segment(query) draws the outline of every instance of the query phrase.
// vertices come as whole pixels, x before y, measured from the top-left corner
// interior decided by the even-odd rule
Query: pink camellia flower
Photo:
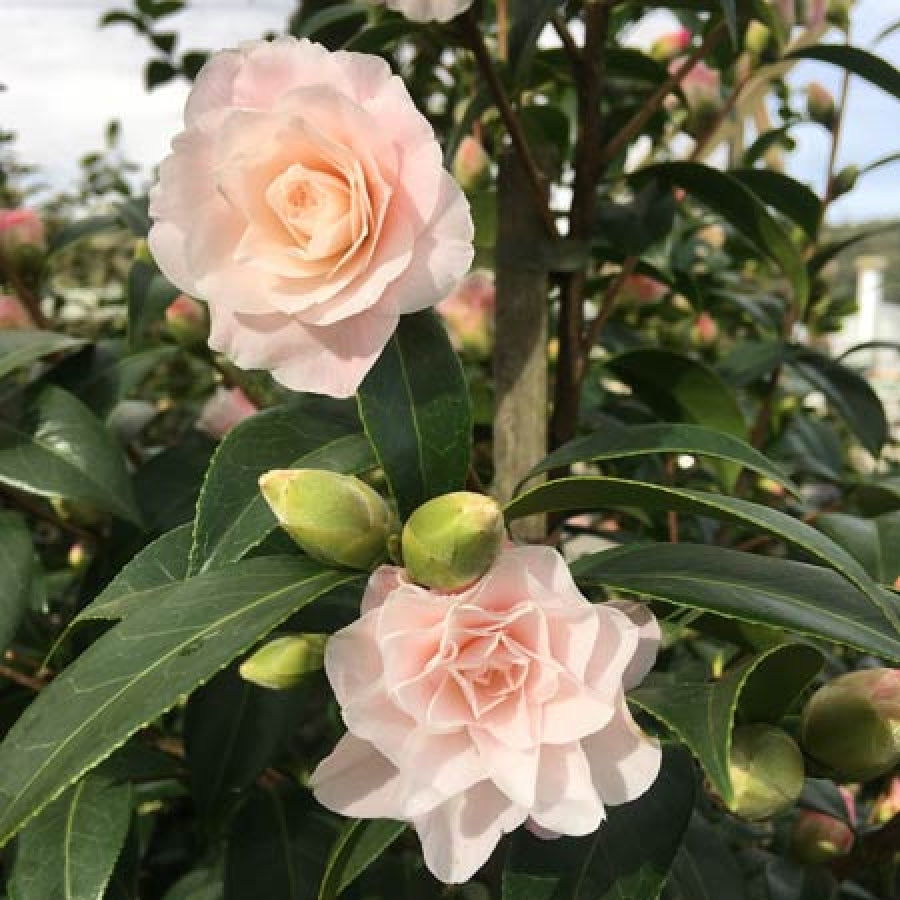
[[[307,40],[254,41],[214,56],[200,73],[185,107],[186,129],[173,140],[173,153],[162,163],[159,182],[151,193],[150,211],[155,222],[147,241],[164,274],[182,290],[207,301],[211,320],[209,344],[243,367],[268,369],[286,387],[344,397],[354,392],[394,331],[400,315],[432,306],[455,286],[471,264],[473,227],[463,193],[442,166],[441,150],[427,121],[416,109],[404,85],[380,57],[331,51]]]
[[[34,325],[30,316],[18,297],[11,295],[0,295],[0,331],[34,328]]]
[[[0,209],[0,251],[8,253],[22,246],[33,246],[42,247],[45,242],[45,234],[43,222],[38,213],[31,209],[24,208],[16,209]]]
[[[637,729],[625,704],[624,690],[639,682],[654,662],[660,629],[642,605],[591,604],[579,593],[561,556],[549,547],[525,546],[504,549],[491,569],[472,585],[454,594],[440,593],[412,584],[401,569],[384,565],[373,573],[362,601],[362,618],[329,639],[324,664],[349,731],[310,779],[317,798],[327,807],[348,816],[396,818],[411,823],[420,837],[427,866],[436,877],[451,884],[465,881],[485,863],[502,835],[525,823],[540,836],[585,835],[597,829],[605,818],[605,806],[625,803],[643,794],[657,778],[661,761],[660,746]]]
[[[475,0],[369,0],[375,5],[385,5],[390,9],[401,13],[408,19],[418,22],[427,22],[434,21],[443,23],[451,20],[472,6]]]
[[[218,387],[214,393],[206,402],[196,423],[196,427],[216,438],[222,438],[235,426],[258,411],[253,403],[239,387],[232,388]]]
[[[493,321],[496,297],[493,273],[487,270],[476,270],[469,274],[457,289],[436,306],[436,310],[446,322],[453,345],[458,349],[467,349],[486,356],[490,351],[493,338]]]

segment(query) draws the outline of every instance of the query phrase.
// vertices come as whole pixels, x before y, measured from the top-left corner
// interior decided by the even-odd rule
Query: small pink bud
[[[802,810],[795,821],[791,838],[791,845],[794,856],[802,862],[815,865],[823,863],[835,857],[846,855],[851,851],[855,840],[854,830],[845,822],[822,812],[811,810]]]
[[[482,175],[486,172],[491,161],[477,137],[467,135],[462,139],[457,150],[453,165],[453,172],[454,176],[464,190],[469,191],[476,187]]]
[[[683,53],[689,48],[692,42],[692,34],[686,27],[663,35],[654,42],[650,49],[650,55],[659,61],[666,62]]]
[[[457,289],[435,306],[445,322],[452,342],[457,349],[464,349],[480,356],[488,356],[493,345],[493,323],[496,295],[493,274],[487,270],[475,270],[464,279]]]
[[[830,130],[834,128],[836,121],[836,111],[834,99],[827,89],[819,83],[813,82],[808,85],[806,90],[807,104],[807,110],[810,120],[822,125]]]
[[[708,346],[714,343],[718,337],[719,331],[718,326],[714,319],[706,312],[702,312],[696,319],[692,327],[692,338],[694,343],[699,346]]]
[[[27,247],[43,249],[45,245],[45,235],[43,222],[36,211],[25,208],[17,209],[0,209],[0,251],[10,256],[20,248]]]
[[[234,427],[242,421],[256,413],[258,409],[239,387],[231,388],[218,387],[211,397],[206,402],[196,423],[196,427],[216,438],[222,438]]]
[[[204,344],[207,340],[209,328],[208,323],[208,314],[204,305],[186,294],[181,293],[168,307],[165,312],[166,325],[169,332],[182,347],[193,347]]]
[[[0,331],[34,328],[34,324],[24,306],[16,296],[10,295],[0,295]]]
[[[624,281],[620,295],[622,302],[643,305],[657,302],[667,295],[669,290],[667,286],[649,276],[637,274],[629,276]]]

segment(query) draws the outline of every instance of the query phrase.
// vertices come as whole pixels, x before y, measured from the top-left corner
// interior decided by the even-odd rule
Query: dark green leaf
[[[863,49],[847,45],[816,45],[798,49],[788,54],[786,59],[808,59],[832,64],[860,77],[900,100],[900,71],[887,61]]]
[[[871,520],[843,513],[828,513],[820,515],[816,520],[816,526],[852,554],[875,580],[892,586],[900,575],[900,511],[883,514]]]
[[[675,860],[662,900],[747,900],[746,879],[732,851],[720,836],[718,830],[695,813]]]
[[[522,829],[515,833],[503,878],[502,900],[655,900],[658,896],[694,809],[695,777],[689,754],[682,747],[667,747],[664,752],[662,772],[649,791],[634,801],[608,810],[608,818],[595,834],[580,838],[562,838],[549,842],[541,841]]]
[[[779,468],[748,444],[726,433],[702,426],[674,423],[626,426],[607,418],[598,431],[575,439],[552,453],[530,471],[526,478],[560,467],[586,461],[601,461],[626,457],[660,453],[694,454],[729,461],[741,467],[746,467],[783,485],[795,494],[798,490]]]
[[[145,86],[148,91],[152,91],[156,87],[171,81],[178,73],[174,66],[166,60],[160,59],[153,59],[146,64],[144,70],[144,80]]]
[[[766,867],[765,878],[769,900],[835,900],[838,893],[838,885],[831,873],[822,867],[805,866],[786,858],[776,858]]]
[[[19,368],[26,366],[42,358],[83,345],[84,341],[61,334],[47,331],[24,329],[0,331],[0,378]]]
[[[78,220],[66,225],[55,234],[48,247],[48,253],[52,255],[85,238],[116,229],[121,227],[121,221],[117,215],[100,215]]]
[[[683,544],[656,544],[594,554],[576,561],[572,569],[581,584],[625,592],[693,608],[703,609],[728,617],[842,643],[873,654],[894,659],[900,658],[900,638],[878,605],[836,573],[818,566],[750,554],[714,546]]]
[[[798,224],[812,240],[816,239],[821,222],[822,205],[820,199],[807,185],[782,173],[766,169],[748,168],[731,170],[729,174],[734,176],[766,204],[774,208]]]
[[[770,214],[761,200],[737,179],[714,168],[693,162],[674,162],[654,165],[641,170],[634,176],[640,180],[652,177],[667,183],[679,186],[695,196],[704,204],[720,214],[762,252],[776,262],[790,282],[798,308],[804,308],[810,291],[806,267],[790,236]]]
[[[9,886],[17,900],[95,900],[102,897],[126,838],[131,818],[131,785],[115,785],[103,778],[90,775],[77,783],[42,811],[21,833]]]
[[[315,900],[328,850],[334,840],[334,828],[320,814],[320,809],[309,794],[292,785],[278,789],[260,790],[243,806],[233,825],[226,858],[225,900]]]
[[[140,517],[121,450],[103,424],[74,396],[56,386],[48,386],[32,397],[20,422],[0,421],[0,483],[31,493],[47,497],[60,497],[89,504],[138,524]]]
[[[637,688],[629,693],[629,698],[662,722],[688,746],[701,764],[716,792],[729,804],[734,797],[729,771],[732,732],[743,690],[750,680],[756,677],[763,678],[770,691],[774,691],[783,712],[817,674],[822,665],[822,655],[816,649],[802,645],[781,645],[736,666],[715,681],[694,681],[672,674],[652,674]],[[776,685],[766,676],[765,668],[772,664],[780,677]],[[760,721],[753,716],[746,721]]]
[[[737,46],[738,38],[737,11],[736,0],[718,0],[718,4],[722,11],[733,43]]]
[[[882,402],[871,386],[862,376],[824,355],[807,348],[797,348],[791,359],[790,367],[814,388],[824,394],[834,412],[838,414],[867,450],[876,457],[890,436],[890,428]]]
[[[169,890],[164,896],[162,900],[224,900],[224,877],[223,872],[217,869],[201,868],[192,871],[180,879]]]
[[[6,650],[16,633],[29,601],[34,563],[34,552],[30,532],[22,516],[15,512],[0,510],[0,656]]]
[[[899,619],[889,610],[884,608],[875,584],[855,558],[814,528],[781,512],[738,498],[623,479],[598,476],[564,478],[545,483],[512,500],[504,512],[509,520],[544,512],[636,507],[641,509],[674,511],[740,523],[753,529],[771,534],[800,549],[825,565],[838,571],[859,588],[883,613],[897,630]]]
[[[358,397],[361,418],[386,476],[402,520],[427,499],[464,488],[469,463],[472,424],[467,385],[460,363],[436,314],[427,311],[401,317],[400,325],[378,361],[359,388]]]
[[[134,350],[143,346],[150,328],[154,324],[162,321],[165,310],[178,295],[179,291],[157,272],[154,266],[141,260],[137,260],[132,265],[128,275],[127,288],[128,329],[129,343]]]
[[[508,57],[515,84],[521,84],[525,79],[537,48],[537,41],[550,16],[560,4],[560,0],[516,0],[511,9],[511,21],[508,37]]]
[[[334,900],[392,844],[406,830],[406,824],[386,819],[374,820],[352,820],[343,828],[329,854],[317,900]]]
[[[771,373],[783,363],[787,352],[787,347],[782,341],[744,341],[737,343],[718,365],[716,371],[724,380],[735,387],[744,387]]]
[[[670,189],[661,187],[653,180],[639,191],[630,203],[601,203],[597,210],[593,226],[595,240],[601,244],[611,246],[624,255],[639,256],[651,245],[665,238],[672,229],[675,215],[675,202]]]
[[[259,476],[272,469],[293,468],[317,468],[353,474],[375,467],[376,461],[352,404],[308,398],[295,405],[266,411],[244,421],[227,434],[217,450],[207,473],[197,506],[191,562],[191,572],[208,571],[241,558],[274,530],[277,522],[259,491]]]
[[[242,561],[232,567],[189,580],[176,588],[160,587],[157,603],[148,595],[146,603],[96,641],[37,697],[0,746],[0,843],[9,839],[25,822],[136,731],[200,685],[300,608],[358,576],[324,570],[304,559],[275,557]]]
[[[900,227],[900,223],[892,222],[884,225],[874,226],[845,239],[825,244],[813,255],[808,264],[810,275],[814,275],[821,271],[825,265],[845,250],[872,237],[892,231]]]
[[[199,814],[210,823],[221,821],[240,801],[242,791],[249,787],[282,748],[286,738],[299,722],[302,707],[298,700],[302,698],[297,690],[267,690],[244,680],[233,667],[229,667],[192,695],[187,706],[185,725],[185,746],[190,774],[191,789]]]

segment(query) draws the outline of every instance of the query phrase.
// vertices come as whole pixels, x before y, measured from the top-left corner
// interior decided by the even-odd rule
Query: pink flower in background
[[[206,402],[196,423],[196,427],[216,438],[222,438],[235,426],[258,411],[257,408],[241,389],[237,387],[233,388],[218,387],[214,393]]]
[[[650,49],[650,53],[656,60],[667,61],[683,53],[690,47],[693,37],[691,31],[685,28],[681,28],[672,32],[666,33],[655,40]]]
[[[659,637],[658,625],[645,607],[631,603],[626,609],[589,602],[579,593],[561,556],[549,547],[525,546],[505,549],[491,569],[472,586],[454,594],[436,593],[409,582],[403,570],[385,565],[373,573],[362,601],[362,618],[331,638],[326,649],[325,668],[349,731],[315,771],[311,781],[316,796],[326,807],[348,816],[397,818],[411,823],[419,834],[428,868],[445,883],[464,882],[485,863],[502,835],[526,823],[538,833],[585,835],[597,829],[605,818],[605,806],[625,803],[643,794],[657,778],[661,760],[660,747],[637,728],[625,704],[624,690],[638,683],[653,664]]]
[[[474,0],[369,0],[378,5],[386,5],[389,9],[397,11],[412,21],[423,22],[435,21],[444,23],[451,20],[473,5]]]
[[[493,273],[487,270],[476,270],[469,274],[455,291],[438,304],[435,308],[447,324],[452,343],[458,349],[468,349],[485,355],[490,352],[493,336],[493,321],[496,297]]]
[[[646,275],[635,274],[627,277],[624,282],[621,292],[623,302],[631,302],[639,304],[648,304],[657,302],[667,295],[669,289],[666,285]]]
[[[184,131],[173,140],[173,153],[162,163],[159,182],[152,192],[150,246],[164,274],[182,290],[207,301],[211,320],[209,344],[245,368],[266,368],[286,387],[338,396],[352,395],[396,328],[399,316],[431,306],[452,290],[471,264],[473,228],[464,195],[442,166],[441,150],[427,121],[415,107],[402,81],[377,57],[345,52],[333,53],[310,41],[285,38],[270,42],[252,42],[214,56],[200,74],[186,103]]]
[[[11,295],[0,295],[0,331],[33,328],[34,324],[30,316],[18,297]]]
[[[21,246],[33,246],[42,247],[45,242],[45,234],[43,222],[38,213],[28,208],[0,209],[0,251],[9,252]]]

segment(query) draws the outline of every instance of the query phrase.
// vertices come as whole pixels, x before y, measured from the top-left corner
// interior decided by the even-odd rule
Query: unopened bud
[[[764,24],[756,20],[752,20],[748,26],[745,35],[745,48],[751,55],[757,58],[762,57],[766,54],[769,49],[772,38],[771,30]]]
[[[811,697],[803,712],[801,726],[801,737],[806,753],[844,781],[866,781],[888,772],[900,764],[900,669],[876,668],[853,672],[837,677],[821,688]]]
[[[205,306],[193,298],[182,293],[165,310],[166,328],[179,345],[188,348],[200,346],[206,343],[209,331],[208,314]]]
[[[255,414],[259,410],[240,387],[228,388],[219,386],[205,403],[196,422],[196,427],[215,438],[220,439],[243,420]]]
[[[650,49],[650,55],[655,59],[661,62],[667,62],[682,54],[690,47],[692,40],[692,33],[686,27],[663,35],[655,40]]]
[[[500,551],[505,537],[504,523],[501,509],[492,498],[471,492],[457,492],[438,497],[420,506],[407,521],[402,533],[402,554],[404,566],[410,579],[422,585],[440,590],[452,591],[464,588],[480,577],[492,566]]]
[[[837,115],[834,99],[827,89],[819,83],[813,82],[808,85],[806,90],[807,102],[807,110],[810,120],[819,124],[830,130],[835,127]]]
[[[24,248],[35,248],[41,251],[45,250],[45,235],[43,222],[36,211],[25,208],[18,209],[0,209],[0,252],[11,260],[15,258],[16,253]]]
[[[843,168],[834,176],[831,186],[831,194],[834,199],[853,190],[860,174],[859,168],[855,165],[851,164]]]
[[[355,477],[317,469],[272,470],[261,476],[259,483],[263,495],[283,529],[310,556],[326,564],[371,571],[388,557],[386,547],[392,524],[392,517],[387,503],[374,489]]]
[[[467,135],[461,140],[453,162],[453,175],[464,190],[470,191],[477,187],[482,177],[487,171],[491,162],[480,141],[473,136]]]
[[[855,839],[854,829],[846,822],[828,814],[813,810],[802,810],[795,821],[791,837],[791,847],[794,857],[806,864],[819,865],[836,857],[848,854],[852,849]]]
[[[729,807],[733,813],[751,821],[763,820],[784,812],[795,804],[801,793],[804,777],[804,769],[802,755],[797,745],[789,735],[781,729],[767,725],[750,725],[734,728],[729,770],[733,791],[733,799]]]
[[[288,689],[297,685],[307,673],[320,670],[323,666],[326,636],[318,634],[298,634],[277,638],[266,644],[241,664],[238,672],[246,680],[263,687],[276,690]]]
[[[696,319],[691,329],[691,335],[693,343],[698,346],[704,347],[709,346],[717,340],[719,332],[717,322],[706,312],[702,312]]]
[[[15,330],[33,328],[34,326],[30,316],[18,297],[11,295],[0,295],[0,331]]]
[[[457,350],[465,350],[482,357],[489,355],[493,342],[494,318],[496,292],[492,273],[487,270],[475,270],[469,274],[453,292],[436,305],[435,309],[445,321],[452,343]]]

